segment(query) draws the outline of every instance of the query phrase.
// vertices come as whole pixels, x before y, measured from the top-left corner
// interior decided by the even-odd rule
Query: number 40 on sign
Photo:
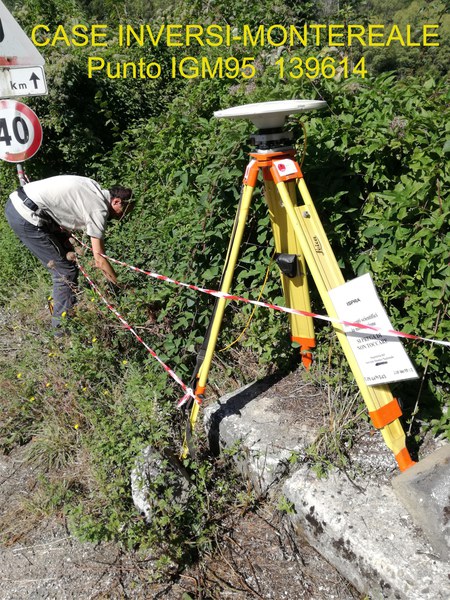
[[[42,141],[42,128],[37,116],[29,107],[22,103],[12,100],[0,100],[0,159],[12,163],[19,163],[33,156],[38,150]]]

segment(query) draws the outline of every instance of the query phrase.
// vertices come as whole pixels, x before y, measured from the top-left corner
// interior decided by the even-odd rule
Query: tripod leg
[[[323,301],[328,315],[333,317],[337,316],[327,291],[344,283],[343,277],[320,221],[303,177],[298,178],[298,186],[304,205],[298,207],[294,206],[285,182],[281,179],[275,166],[270,168],[280,196],[296,235],[304,252],[307,263]],[[386,444],[394,454],[400,469],[404,471],[414,464],[405,445],[405,435],[398,417],[402,415],[397,401],[393,397],[388,385],[367,386],[346,336],[339,325],[333,325],[344,352],[354,375],[375,427],[380,429]]]
[[[236,216],[233,230],[233,234],[230,241],[227,253],[220,291],[224,293],[229,293],[246,223],[254,189],[254,186],[248,185],[244,185],[243,191]],[[223,298],[217,299],[211,323],[208,332],[208,338],[204,356],[198,371],[195,390],[195,395],[200,396],[204,394],[211,364],[221,325],[227,300]],[[199,413],[199,403],[193,402],[191,410],[189,420],[191,431],[193,430]],[[189,452],[187,441],[185,437],[182,453],[182,458],[185,458]]]
[[[276,251],[278,255],[277,262],[281,272],[281,278],[286,306],[290,308],[311,312],[309,291],[306,273],[306,262],[298,240],[281,202],[268,168],[264,168],[265,199],[268,205],[274,238]],[[311,365],[312,359],[311,349],[315,347],[314,325],[311,317],[289,314],[292,341],[299,342],[303,365],[307,368]],[[296,193],[295,182],[288,182],[288,190],[293,204],[296,205]]]

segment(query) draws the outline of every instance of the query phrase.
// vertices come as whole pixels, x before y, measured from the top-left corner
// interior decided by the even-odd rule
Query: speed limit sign
[[[19,163],[33,156],[38,150],[42,141],[42,128],[38,119],[34,111],[22,103],[12,100],[0,100],[0,159],[12,163]]]

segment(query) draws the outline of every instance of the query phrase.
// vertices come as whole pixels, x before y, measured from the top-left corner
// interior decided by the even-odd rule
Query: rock
[[[189,480],[189,475],[176,458],[169,450],[159,452],[150,446],[142,450],[141,454],[137,458],[131,473],[131,486],[133,503],[149,524],[152,520],[155,504],[164,491],[158,488],[158,479],[162,473],[167,471],[167,469],[171,469],[173,473],[171,480],[174,490],[174,500],[181,504],[185,504],[188,498]]]

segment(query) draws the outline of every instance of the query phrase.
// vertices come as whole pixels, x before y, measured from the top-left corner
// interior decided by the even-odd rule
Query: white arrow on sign
[[[47,94],[47,88],[44,71],[41,67],[34,67],[17,68],[9,69],[0,67],[0,97],[30,96]]]
[[[34,112],[23,103],[12,100],[0,100],[0,159],[12,163],[20,163],[27,159],[32,157],[38,150],[42,141],[42,128],[38,118]]]

